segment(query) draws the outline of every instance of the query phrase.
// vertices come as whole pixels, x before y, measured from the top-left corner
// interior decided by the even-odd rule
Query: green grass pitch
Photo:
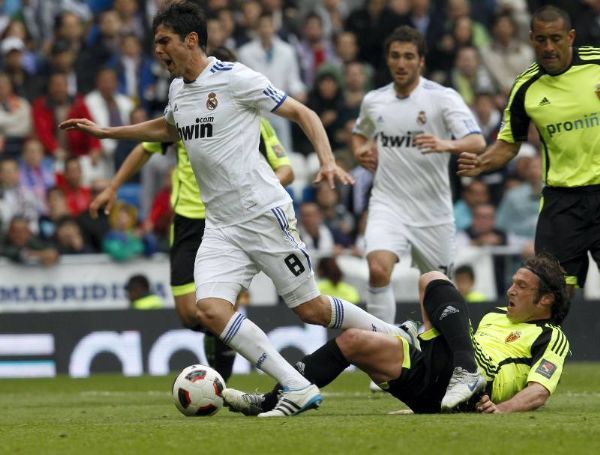
[[[424,416],[400,416],[387,414],[402,407],[400,402],[384,394],[371,394],[368,390],[368,378],[360,373],[346,373],[323,391],[325,400],[320,409],[293,418],[262,420],[231,413],[224,409],[213,417],[187,418],[179,414],[172,402],[169,390],[174,377],[144,377],[128,378],[110,375],[97,375],[87,379],[58,378],[54,379],[0,380],[0,454],[154,454],[171,453],[194,454],[328,454],[332,453],[443,454],[473,453],[490,454],[600,454],[600,363],[568,363],[558,390],[544,409],[531,413],[499,415],[464,414]],[[248,390],[265,389],[272,384],[267,376],[254,374],[246,376],[233,376],[230,386]]]

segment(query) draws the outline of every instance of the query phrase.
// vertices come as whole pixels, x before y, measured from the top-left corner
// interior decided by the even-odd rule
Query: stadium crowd
[[[138,178],[120,190],[120,201],[109,214],[92,221],[87,209],[92,198],[102,190],[136,143],[94,138],[76,130],[60,131],[57,124],[68,118],[90,118],[102,126],[126,125],[162,115],[168,96],[169,74],[153,57],[153,36],[149,25],[162,0],[69,0],[43,1],[5,0],[0,8],[0,255],[18,262],[49,266],[58,262],[60,255],[105,252],[118,261],[168,250],[170,173],[175,163],[174,154],[154,157]],[[578,32],[575,46],[600,44],[600,2],[592,0],[346,0],[208,0],[200,2],[208,15],[208,52],[222,46],[235,50],[241,62],[267,76],[277,86],[315,111],[322,121],[339,164],[354,175],[357,184],[333,190],[327,186],[312,187],[312,174],[318,170],[318,160],[301,132],[280,116],[269,118],[290,157],[297,180],[288,188],[297,207],[302,238],[315,258],[331,257],[343,252],[362,255],[367,201],[373,175],[355,162],[350,146],[352,131],[365,92],[391,82],[383,53],[384,38],[400,25],[411,25],[425,35],[429,51],[425,76],[458,91],[473,112],[489,145],[495,140],[513,79],[530,65],[535,56],[527,42],[530,12],[545,4],[554,4],[568,11]],[[512,245],[531,255],[542,184],[537,133],[533,127],[518,156],[507,168],[472,179],[455,177],[456,159],[451,160],[450,171],[454,194],[458,245],[495,246]],[[498,292],[503,292],[505,272],[499,271]]]

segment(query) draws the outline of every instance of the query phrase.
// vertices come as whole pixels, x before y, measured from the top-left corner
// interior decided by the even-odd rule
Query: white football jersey
[[[165,119],[177,128],[179,136],[183,141],[206,207],[207,227],[226,226],[242,223],[259,215],[274,207],[288,203],[292,200],[265,160],[260,158],[259,146],[260,130],[259,123],[262,112],[275,111],[287,97],[285,93],[273,87],[267,78],[239,63],[222,62],[213,57],[209,57],[209,63],[195,81],[189,83],[178,77],[171,84],[169,92],[169,102],[165,110]]]
[[[359,116],[353,132],[368,138],[377,138],[378,166],[375,174],[370,204],[392,205],[407,225],[420,226],[430,226],[453,222],[453,215],[448,165],[450,153],[437,153],[423,154],[414,144],[415,136],[422,133],[432,134],[441,139],[458,139],[470,134],[480,134],[480,129],[471,112],[457,92],[421,77],[418,87],[406,98],[397,97],[393,83],[368,93],[363,100]]]

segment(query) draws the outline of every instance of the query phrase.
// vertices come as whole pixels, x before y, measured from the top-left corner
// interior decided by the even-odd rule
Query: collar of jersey
[[[191,84],[195,82],[199,79],[203,77],[212,67],[215,63],[219,62],[220,61],[213,56],[209,56],[208,59],[208,63],[207,65],[202,72],[198,75],[196,79],[192,80],[187,80],[184,78],[182,78],[184,83],[187,84]]]

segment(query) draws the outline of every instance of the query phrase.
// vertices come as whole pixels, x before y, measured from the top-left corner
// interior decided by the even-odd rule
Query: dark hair
[[[212,50],[211,55],[222,61],[233,62],[237,62],[237,57],[235,53],[230,49],[224,46],[220,46]]]
[[[393,42],[406,42],[414,44],[417,48],[418,55],[421,57],[425,57],[427,53],[427,46],[423,34],[414,28],[407,26],[402,26],[397,28],[386,38],[384,46],[386,57]]]
[[[138,290],[147,293],[150,291],[150,284],[148,279],[145,275],[141,274],[137,274],[130,277],[125,287],[128,291],[134,290]]]
[[[555,257],[547,253],[542,253],[534,256],[528,259],[524,262],[523,267],[535,274],[539,278],[538,300],[545,294],[551,294],[555,297],[551,309],[551,320],[554,324],[559,325],[563,322],[568,313],[570,307],[570,303],[565,280],[565,272]]]
[[[463,274],[467,275],[470,279],[472,281],[474,281],[475,277],[473,267],[467,264],[466,264],[459,266],[455,269],[454,274],[455,278],[459,275]]]
[[[324,257],[319,261],[318,268],[318,273],[321,278],[325,278],[329,279],[333,283],[337,285],[342,279],[342,273],[334,257]]]
[[[553,22],[559,19],[562,19],[565,30],[569,31],[572,27],[571,20],[567,12],[555,6],[550,5],[546,5],[536,10],[531,17],[530,24],[530,30],[533,30],[534,21],[547,22]]]
[[[197,5],[188,1],[183,2],[173,2],[168,4],[157,13],[153,20],[152,27],[154,34],[160,25],[171,28],[182,40],[190,33],[195,32],[198,34],[200,48],[206,52],[207,34],[207,27],[205,15],[202,9]]]

